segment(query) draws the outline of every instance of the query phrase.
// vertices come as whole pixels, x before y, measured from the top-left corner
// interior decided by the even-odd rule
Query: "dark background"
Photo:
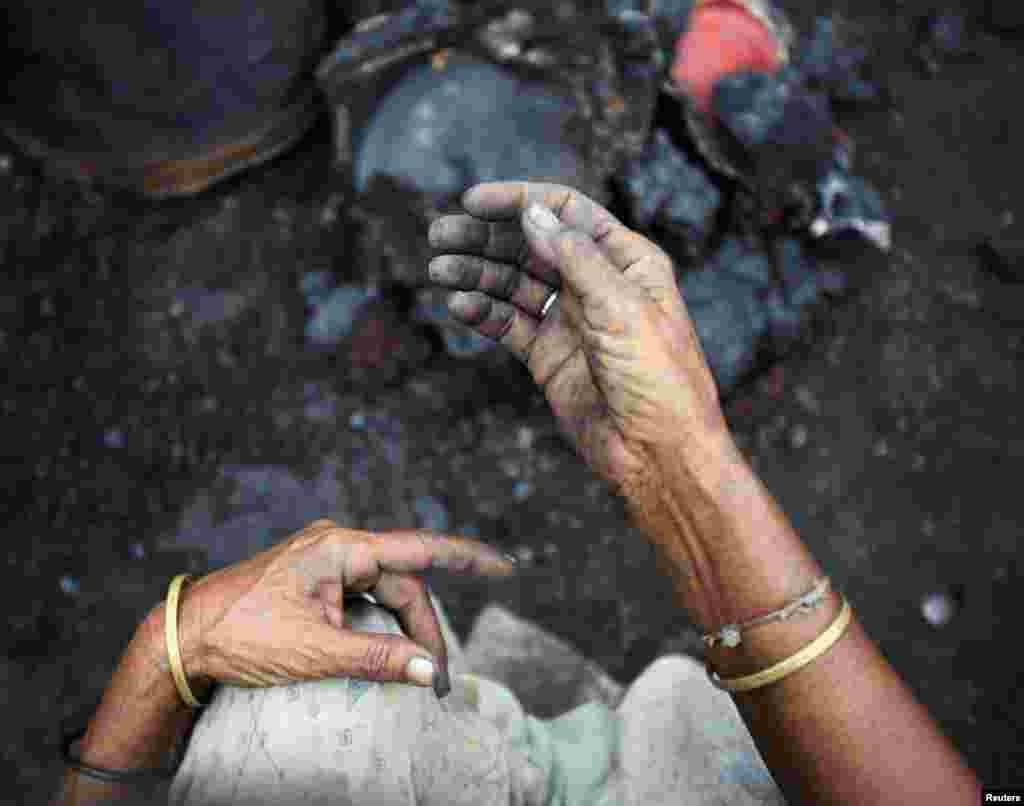
[[[4,376],[2,441],[5,564],[0,564],[0,607],[8,620],[0,639],[0,801],[42,803],[61,774],[55,754],[62,719],[84,714],[102,692],[132,631],[178,571],[204,569],[202,553],[164,539],[224,463],[288,464],[297,476],[314,477],[324,459],[337,459],[340,488],[335,517],[345,525],[378,530],[416,525],[415,498],[430,494],[443,503],[454,529],[537,557],[514,581],[494,587],[438,577],[432,580],[463,637],[483,604],[494,599],[565,638],[626,684],[661,652],[693,650],[693,638],[647,548],[615,502],[558,437],[546,405],[517,364],[490,360],[485,366],[418,349],[423,333],[396,328],[413,360],[384,379],[339,373],[329,357],[302,350],[301,274],[318,268],[357,278],[349,234],[323,213],[347,198],[322,167],[332,156],[326,119],[295,152],[193,200],[150,205],[119,194],[99,196],[39,177],[33,165],[15,155],[0,182],[0,224],[4,229],[0,348]],[[915,22],[933,3],[868,1],[788,5],[798,25],[835,10],[866,26],[876,65],[892,92],[892,106],[869,108],[851,125],[859,170],[878,185],[893,213],[894,248],[887,257],[862,251],[846,263],[856,291],[822,312],[793,356],[733,394],[726,407],[735,434],[763,478],[886,655],[990,786],[1020,782],[1024,725],[1020,700],[1018,531],[1024,508],[1019,489],[1024,451],[1017,393],[1024,289],[987,273],[970,252],[975,239],[998,232],[1021,239],[1020,165],[1022,42],[989,37],[975,59],[944,65],[937,77],[922,74],[912,53]],[[228,321],[202,328],[170,310],[175,289],[196,284],[228,290],[239,305]],[[932,591],[959,596],[963,607],[945,627],[935,629],[922,618],[919,602]],[[391,426],[375,432],[349,428],[352,412],[386,415]],[[316,421],[302,415],[310,394],[327,401],[334,416]],[[124,448],[107,447],[103,434],[121,428]],[[523,501],[511,495],[517,480],[533,485]]]

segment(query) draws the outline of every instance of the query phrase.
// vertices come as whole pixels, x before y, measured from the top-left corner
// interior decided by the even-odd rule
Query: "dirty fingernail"
[[[545,231],[552,231],[556,229],[560,226],[560,222],[553,212],[544,206],[533,202],[527,209],[527,218],[539,229]]]
[[[446,668],[441,673],[435,676],[434,685],[435,694],[439,700],[447,696],[451,690],[450,677]]]
[[[420,685],[427,686],[432,686],[434,682],[435,670],[433,662],[427,658],[419,657],[414,657],[409,662],[406,669],[407,678],[411,681]]]

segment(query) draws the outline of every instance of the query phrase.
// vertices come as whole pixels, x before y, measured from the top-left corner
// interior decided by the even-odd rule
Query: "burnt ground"
[[[414,526],[416,497],[430,494],[445,505],[451,528],[536,557],[514,581],[494,587],[442,577],[431,579],[463,637],[485,602],[496,600],[567,639],[626,684],[661,652],[693,649],[693,639],[638,532],[555,432],[552,418],[522,369],[497,355],[481,362],[448,358],[422,329],[382,328],[401,360],[360,373],[336,356],[303,350],[302,272],[326,268],[346,280],[365,276],[337,210],[347,199],[323,166],[330,160],[330,132],[325,122],[294,153],[194,200],[157,204],[87,193],[38,176],[33,165],[16,156],[0,183],[6,239],[2,297],[4,533],[7,562],[0,566],[0,607],[5,614],[0,775],[3,802],[42,803],[60,775],[55,750],[62,718],[85,715],[99,697],[131,632],[177,571],[207,568],[208,556],[173,536],[185,512],[203,536],[195,502],[225,464],[287,465],[297,479],[328,478],[331,515],[344,524],[371,530]],[[1024,462],[1017,382],[1024,320],[1024,286],[1002,281],[979,266],[969,246],[978,237],[999,232],[1018,238],[1024,225],[1015,148],[1024,129],[1018,91],[1024,63],[1021,43],[987,37],[977,59],[945,65],[937,77],[923,76],[909,53],[914,18],[931,7],[924,3],[833,2],[832,6],[866,27],[893,96],[892,109],[869,108],[848,126],[858,144],[858,166],[882,190],[894,215],[894,250],[886,257],[864,252],[847,260],[854,292],[820,310],[803,346],[728,399],[729,421],[753,463],[893,664],[989,784],[1020,782],[1024,764],[1017,592],[1024,577],[1017,546],[1024,501],[1017,489]],[[175,289],[196,284],[223,289],[216,322],[199,327],[199,312],[173,304]],[[943,590],[961,596],[962,608],[946,626],[935,629],[920,615],[923,596]],[[275,520],[271,536],[282,537],[282,520],[324,515],[309,504]],[[831,10],[793,8],[799,20]]]

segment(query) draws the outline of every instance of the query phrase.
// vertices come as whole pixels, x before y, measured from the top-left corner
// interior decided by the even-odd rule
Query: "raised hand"
[[[676,283],[671,259],[655,244],[621,224],[608,210],[569,187],[527,182],[477,184],[463,195],[464,215],[449,215],[436,220],[430,230],[430,245],[441,254],[429,263],[429,276],[436,283],[457,290],[448,303],[454,317],[486,336],[499,341],[523,361],[546,396],[563,431],[594,470],[617,488],[640,482],[650,466],[650,450],[671,445],[683,449],[694,442],[727,434],[716,387]],[[543,320],[540,313],[551,292],[560,294]]]

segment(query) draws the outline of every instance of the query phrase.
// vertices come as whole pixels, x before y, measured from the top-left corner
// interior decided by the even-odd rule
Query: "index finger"
[[[394,530],[388,532],[374,533],[369,543],[371,555],[381,570],[399,573],[412,573],[441,568],[458,573],[469,573],[479,576],[502,578],[511,576],[516,570],[515,559],[476,539],[445,535],[423,530]]]
[[[467,213],[478,218],[490,220],[517,219],[530,204],[536,202],[552,210],[567,227],[582,232],[592,238],[601,248],[613,266],[622,271],[651,253],[653,246],[647,239],[622,224],[612,213],[592,199],[571,187],[556,184],[520,181],[480,183],[468,189],[462,196],[462,204]]]

